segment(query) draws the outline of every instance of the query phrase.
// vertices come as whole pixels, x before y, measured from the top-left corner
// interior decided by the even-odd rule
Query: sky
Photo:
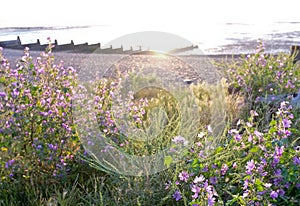
[[[1,0],[0,27],[39,26],[63,26],[86,25],[101,25],[127,27],[133,27],[137,29],[156,29],[163,28],[171,30],[190,28],[199,24],[203,25],[221,22],[236,22],[251,23],[253,22],[263,24],[267,22],[282,21],[300,21],[299,4],[299,0],[272,0],[250,0],[246,1],[238,0],[146,0],[86,0],[82,1],[72,0],[52,0],[48,1],[32,0]]]
[[[277,22],[300,22],[299,0],[223,0],[112,0],[52,0],[48,1],[34,0],[2,0],[0,4],[0,27],[27,27],[82,26],[87,26],[100,25],[101,37],[95,36],[95,41],[107,42],[120,36],[136,32],[151,31],[157,31],[166,32],[178,35],[195,43],[204,43],[208,45],[222,44],[221,40],[226,36],[226,27],[219,25],[226,23],[238,23],[247,24],[252,25],[245,27],[246,31],[241,31],[242,27],[238,26],[236,27],[239,32],[251,33],[251,35],[259,38],[264,34],[275,31],[277,25],[270,25],[270,23]],[[73,32],[71,38],[84,39],[81,36],[77,38]],[[296,25],[292,25],[293,29],[297,30]],[[231,31],[234,31],[235,27],[231,27]],[[91,34],[88,34],[91,40]]]

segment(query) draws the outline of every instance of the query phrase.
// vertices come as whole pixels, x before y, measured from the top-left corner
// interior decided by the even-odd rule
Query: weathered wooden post
[[[291,48],[291,56],[295,57],[294,58],[293,62],[294,64],[298,62],[296,61],[299,61],[300,59],[300,46],[298,45],[292,45]]]

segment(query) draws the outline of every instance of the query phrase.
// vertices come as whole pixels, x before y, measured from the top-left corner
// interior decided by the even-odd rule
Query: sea
[[[181,33],[180,29],[175,33],[170,33],[188,41],[192,44],[198,46],[198,49],[183,53],[186,54],[233,54],[250,53],[254,51],[259,40],[264,42],[268,52],[272,53],[289,52],[292,45],[300,45],[300,22],[271,22],[267,24],[256,24],[233,22],[225,22],[217,24],[202,26],[195,26]],[[66,44],[71,42],[72,39],[75,44],[87,43],[91,44],[100,43],[103,48],[108,47],[118,48],[123,45],[124,50],[131,48],[136,49],[140,47],[145,50],[151,49],[151,45],[143,45],[141,42],[131,43],[131,45],[122,44],[121,41],[113,41],[125,35],[129,35],[133,33],[144,32],[134,28],[126,29],[117,26],[95,25],[86,25],[82,26],[38,27],[8,27],[0,28],[0,41],[14,40],[19,36],[21,40],[22,44],[34,43],[39,39],[42,44],[46,44],[49,36],[52,41],[57,40],[59,44]],[[160,32],[169,32],[167,31],[157,31]]]

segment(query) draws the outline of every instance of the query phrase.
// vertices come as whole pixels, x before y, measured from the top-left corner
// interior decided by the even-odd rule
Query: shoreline
[[[62,60],[65,67],[72,67],[80,73],[83,79],[89,79],[97,76],[98,77],[103,78],[106,71],[122,60],[126,57],[130,57],[129,62],[123,61],[123,65],[127,68],[136,67],[136,64],[132,64],[130,61],[140,62],[139,67],[147,65],[146,68],[150,69],[155,73],[161,75],[161,77],[169,81],[178,81],[179,78],[184,81],[188,80],[197,79],[201,82],[204,81],[212,85],[225,76],[224,72],[225,68],[218,67],[211,62],[215,62],[219,63],[223,61],[239,61],[244,54],[223,54],[181,55],[167,55],[169,60],[157,60],[160,58],[153,60],[154,55],[141,55],[119,54],[103,54],[93,53],[89,54],[83,53],[57,52],[54,51],[53,54],[55,58],[53,63],[58,65]],[[19,59],[23,56],[23,50],[5,49],[4,47],[2,52],[5,58],[7,58],[13,68]],[[34,61],[42,52],[28,50],[33,59]],[[170,60],[174,57],[181,61],[176,61]],[[160,67],[160,72],[155,72]],[[161,62],[162,62],[160,66],[156,65]],[[183,64],[190,65],[187,67],[183,65]]]

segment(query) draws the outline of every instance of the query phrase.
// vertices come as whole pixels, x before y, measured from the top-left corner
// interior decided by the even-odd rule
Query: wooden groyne
[[[106,48],[102,48],[100,43],[92,44],[85,43],[81,44],[74,44],[73,40],[72,39],[70,43],[65,44],[61,44],[56,40],[52,43],[53,45],[53,51],[58,52],[82,53],[88,53],[111,54],[127,54],[138,53],[142,51],[142,47],[141,46],[136,50],[134,50],[132,46],[131,46],[129,50],[124,50],[122,45],[120,48],[113,48],[111,44],[110,47]],[[19,36],[18,35],[16,40],[2,41],[0,41],[0,47],[11,49],[23,50],[26,46],[27,47],[31,50],[36,51],[45,51],[45,50],[48,45],[43,45],[41,44],[39,38],[35,43],[23,44],[22,43]],[[169,53],[172,54],[176,54],[182,52],[189,51],[198,48],[198,46],[196,46],[192,45],[192,46],[176,49],[170,51]]]
[[[191,46],[180,48],[174,49],[169,51],[168,53],[171,54],[176,54],[189,51],[199,48],[198,47],[197,45],[193,45]]]
[[[106,48],[102,48],[100,43],[92,44],[85,43],[79,44],[74,44],[73,40],[72,39],[70,43],[64,44],[59,44],[57,40],[55,40],[53,44],[53,51],[57,52],[61,52],[82,53],[89,53],[110,54],[128,54],[141,51],[141,47],[137,50],[133,50],[132,47],[128,50],[124,50],[122,45],[120,48],[113,48],[112,45],[110,47]],[[2,41],[0,41],[0,47],[11,49],[23,50],[26,46],[27,47],[31,50],[36,51],[45,51],[45,50],[48,45],[43,45],[41,44],[39,38],[35,43],[23,44],[22,43],[19,36],[18,36],[16,40]]]

